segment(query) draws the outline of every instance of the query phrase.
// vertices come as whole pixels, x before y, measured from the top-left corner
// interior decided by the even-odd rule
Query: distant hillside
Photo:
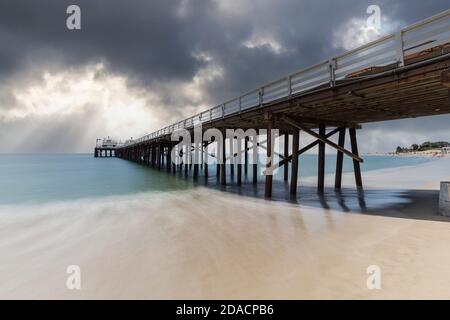
[[[439,149],[445,147],[450,147],[450,143],[445,141],[431,142],[427,141],[419,145],[418,144],[414,144],[409,147],[402,147],[398,146],[396,149],[396,153],[401,153],[419,151],[425,151],[435,149]]]

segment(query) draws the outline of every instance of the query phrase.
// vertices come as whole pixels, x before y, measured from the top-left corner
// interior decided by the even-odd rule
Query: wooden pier
[[[357,133],[363,123],[445,114],[450,112],[450,10],[444,12],[371,43],[282,78],[206,111],[118,147],[114,156],[169,172],[182,171],[186,173],[193,168],[193,179],[197,179],[201,171],[208,177],[209,146],[217,144],[216,158],[225,160],[217,166],[218,183],[227,185],[227,170],[235,183],[242,184],[242,175],[248,175],[251,167],[252,183],[258,183],[258,163],[250,163],[248,151],[255,146],[267,151],[266,173],[270,172],[273,167],[282,167],[284,181],[290,182],[290,193],[295,195],[297,191],[300,156],[317,145],[318,157],[317,190],[324,191],[325,167],[325,145],[334,148],[337,155],[334,186],[337,191],[342,187],[343,156],[352,158],[356,188],[363,187],[360,165],[363,161],[358,152]],[[194,128],[201,126],[202,133],[217,127],[224,135],[226,129],[267,129],[265,142],[256,141],[250,133],[243,138],[230,137],[222,142],[209,138],[200,142],[190,141],[193,158],[202,161],[173,162],[171,158],[172,151],[180,141],[171,141],[171,135],[180,130],[188,130],[193,138]],[[272,129],[278,129],[285,149],[277,154],[281,160],[273,164],[274,138]],[[272,194],[272,175],[265,174],[265,197],[270,198]],[[307,134],[316,140],[300,149],[300,134]],[[234,146],[226,156],[226,144]],[[345,145],[347,133],[350,139],[350,146]],[[329,139],[337,135],[337,144]],[[243,156],[243,160],[235,164],[236,159]]]
[[[116,156],[115,151],[116,153],[116,148],[110,148],[96,147],[94,150],[94,157],[114,157]]]

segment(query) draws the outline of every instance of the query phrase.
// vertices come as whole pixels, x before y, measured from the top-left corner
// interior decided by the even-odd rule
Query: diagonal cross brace
[[[292,161],[293,156],[292,154],[287,157],[286,157],[277,163],[276,165],[272,166],[272,169],[283,166],[283,165],[287,165],[288,162]],[[319,139],[317,140],[302,148],[303,149],[298,150],[298,154],[299,156],[315,146],[321,141]],[[336,128],[325,135],[326,138],[328,138],[339,132],[339,128]]]
[[[298,151],[298,155],[300,155],[304,153],[318,144],[320,140],[317,140],[304,147]],[[281,167],[283,165],[285,165],[292,160],[293,156],[291,155],[282,160],[276,165],[279,167]],[[328,138],[332,136],[338,132],[340,128],[336,128],[325,135],[326,138]]]
[[[363,159],[357,155],[340,146],[315,132],[304,125],[286,117],[282,117],[282,120],[291,125],[306,132],[319,140],[325,143],[343,153],[357,161],[362,163]]]

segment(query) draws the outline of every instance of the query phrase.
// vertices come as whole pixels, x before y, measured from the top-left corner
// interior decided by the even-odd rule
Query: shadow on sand
[[[370,189],[342,188],[341,191],[335,191],[334,188],[326,188],[323,192],[319,193],[315,186],[299,186],[297,196],[292,197],[289,192],[289,184],[279,180],[275,180],[273,184],[273,192],[272,201],[281,201],[296,204],[303,206],[312,207],[349,213],[353,213],[400,218],[435,221],[450,222],[450,217],[444,217],[439,214],[438,207],[439,191],[435,190]],[[253,185],[251,179],[247,179],[243,177],[241,186],[236,184],[235,178],[228,176],[228,185],[224,186],[219,184],[215,175],[207,178],[200,176],[196,184],[217,190],[233,193],[248,197],[264,199],[264,184],[261,180],[257,185]]]

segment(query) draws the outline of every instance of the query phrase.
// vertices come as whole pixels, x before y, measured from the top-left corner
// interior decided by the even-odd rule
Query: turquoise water
[[[194,187],[193,179],[186,179],[183,174],[173,175],[120,159],[112,158],[95,158],[90,154],[2,154],[0,158],[0,204],[40,203],[45,202],[71,200],[90,197],[94,197],[129,194],[140,192],[179,190]],[[366,156],[361,169],[365,171],[415,165],[433,160],[422,158],[391,157],[377,156]],[[313,155],[303,155],[301,158],[299,175],[302,177],[315,175],[317,171],[317,158]],[[334,173],[336,156],[327,155],[326,162],[326,173]],[[345,158],[344,165],[344,172],[349,172],[353,170],[351,160]],[[215,165],[210,167],[210,181],[215,180]],[[283,175],[280,169],[274,179],[279,179]]]

